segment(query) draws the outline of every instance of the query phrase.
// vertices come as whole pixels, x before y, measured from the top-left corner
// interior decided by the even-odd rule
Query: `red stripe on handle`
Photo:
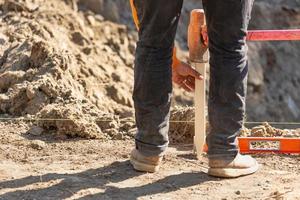
[[[275,41],[300,40],[300,29],[295,29],[291,30],[262,30],[248,31],[247,38],[248,41]]]

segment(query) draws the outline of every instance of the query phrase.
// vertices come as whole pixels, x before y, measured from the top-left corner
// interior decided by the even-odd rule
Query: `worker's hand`
[[[203,76],[195,70],[189,65],[183,62],[179,62],[179,63],[172,67],[172,78],[173,82],[177,84],[185,90],[190,92],[195,90],[195,79],[202,80],[203,80]]]

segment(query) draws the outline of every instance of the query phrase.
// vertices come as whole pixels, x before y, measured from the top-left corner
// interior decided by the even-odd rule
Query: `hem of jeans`
[[[163,156],[168,146],[168,143],[167,145],[159,146],[144,143],[138,140],[135,140],[136,148],[139,152],[145,156]]]
[[[234,152],[230,151],[232,152],[213,153],[212,155],[212,153],[208,153],[207,155],[208,159],[212,159],[225,160],[230,160],[234,159],[238,154],[239,152],[238,150]]]

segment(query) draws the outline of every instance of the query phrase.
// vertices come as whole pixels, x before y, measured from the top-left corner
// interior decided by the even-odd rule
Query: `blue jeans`
[[[209,158],[214,158],[235,157],[238,152],[237,136],[243,125],[245,113],[245,103],[248,71],[247,58],[247,47],[245,39],[253,3],[254,0],[203,0],[203,6],[205,10],[208,28],[210,59],[209,119],[211,130],[207,137],[208,151]],[[139,20],[139,40],[137,44],[135,64],[135,70],[134,89],[133,96],[136,114],[136,121],[138,130],[136,136],[136,148],[143,154],[147,156],[159,155],[163,153],[168,145],[168,134],[169,126],[170,106],[172,94],[172,70],[171,70],[174,41],[183,1],[181,0],[134,0],[134,4]]]

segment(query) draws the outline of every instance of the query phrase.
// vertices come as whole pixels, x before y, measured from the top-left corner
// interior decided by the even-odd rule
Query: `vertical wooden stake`
[[[206,71],[208,60],[208,56],[207,45],[203,39],[202,32],[206,25],[204,11],[200,9],[196,9],[191,12],[190,22],[189,26],[188,35],[188,44],[189,48],[190,60],[197,71],[202,74],[204,78],[202,81],[196,80],[195,99],[195,128],[194,145],[198,159],[202,159],[203,148],[205,143],[206,131],[206,115],[205,111],[206,105]]]
[[[198,159],[201,159],[201,156],[203,151],[203,147],[205,143],[206,131],[206,114],[205,110],[206,106],[206,72],[207,64],[203,63],[194,63],[195,68],[199,73],[203,75],[203,81],[199,81],[199,80],[196,81],[195,94],[195,130],[194,143],[197,156]]]

